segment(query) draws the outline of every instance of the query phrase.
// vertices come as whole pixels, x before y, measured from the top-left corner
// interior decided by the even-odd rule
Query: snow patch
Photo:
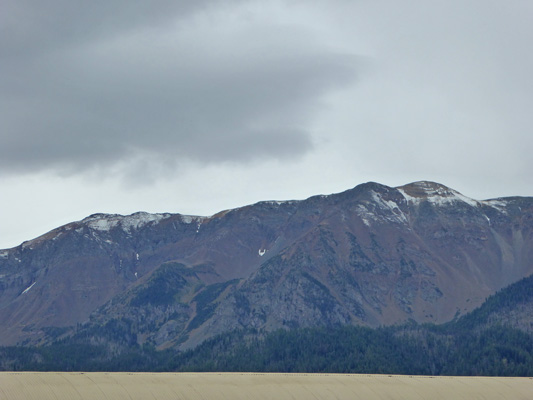
[[[0,258],[5,258],[7,259],[9,254],[8,251],[7,251],[3,250],[5,251],[0,251]]]
[[[459,202],[465,203],[473,207],[488,206],[494,208],[500,212],[506,214],[507,212],[508,202],[501,198],[486,200],[476,200],[463,195],[456,191],[447,187],[429,182],[417,182],[407,186],[414,186],[416,195],[414,196],[410,195],[401,187],[395,188],[401,193],[408,203],[417,205],[424,201],[427,201],[437,206],[444,206]],[[423,195],[418,196],[419,192]]]
[[[180,215],[181,222],[185,223],[186,224],[191,224],[195,222],[197,223],[197,231],[198,231],[200,226],[204,220],[208,219],[209,217],[200,216],[192,215]]]
[[[140,254],[136,253],[136,260],[139,261],[139,255]]]
[[[22,292],[21,291],[21,295],[26,293],[37,283],[35,282],[33,283],[27,288]]]
[[[149,224],[153,224],[170,217],[170,214],[152,214],[141,212],[140,213],[136,213],[126,217],[121,221],[122,228],[128,232],[132,229],[138,229]]]
[[[271,200],[267,201],[263,201],[258,204],[272,205],[275,206],[280,206],[286,204],[294,204],[298,202],[297,200],[278,201],[274,200]]]
[[[259,249],[258,252],[259,256],[262,256],[260,257],[264,256],[265,252],[266,254],[266,249]]]
[[[437,188],[428,186],[426,187],[421,186],[424,190],[426,194],[425,196],[415,197],[408,194],[401,187],[396,189],[401,193],[408,203],[411,203],[417,205],[424,201],[427,201],[437,206],[443,206],[452,204],[458,202],[463,202],[468,204],[473,207],[478,207],[481,203],[454,190],[442,187]]]
[[[100,231],[108,231],[117,226],[119,221],[117,220],[100,219],[98,220],[94,220],[89,222],[88,224],[89,228]]]
[[[473,207],[478,207],[480,204],[480,202],[476,200],[463,195],[457,192],[455,192],[455,197],[460,201],[462,201],[468,204]]]
[[[365,225],[370,227],[370,223],[369,219],[375,219],[375,214],[369,211],[366,207],[362,205],[358,205],[357,208],[357,213],[362,220]]]
[[[385,218],[393,222],[408,223],[407,216],[401,210],[398,206],[398,204],[391,200],[387,200],[383,199],[379,193],[372,191],[372,197],[377,204],[383,209],[390,211],[390,215],[387,215]]]
[[[508,204],[506,201],[499,199],[494,199],[492,200],[486,200],[482,202],[482,203],[495,209],[503,213],[507,213],[507,208]]]
[[[394,201],[384,199],[379,193],[372,191],[370,192],[372,201],[367,201],[357,205],[356,212],[366,226],[370,226],[373,221],[391,222],[395,223],[406,224],[408,223],[408,218]]]
[[[423,200],[420,198],[415,197],[411,196],[404,191],[403,189],[399,188],[396,189],[403,195],[403,196],[406,200],[408,202],[417,204]]]
[[[33,250],[32,243],[33,245],[33,241],[26,241],[22,243],[22,249],[25,250]]]
[[[86,218],[81,222],[85,222],[90,229],[105,232],[110,230],[119,226],[126,232],[129,233],[133,230],[139,229],[149,224],[157,223],[164,219],[171,217],[171,214],[151,214],[144,212],[139,212],[127,216],[112,214],[96,214]]]
[[[191,224],[195,219],[195,217],[190,215],[181,215],[181,217],[180,217],[182,222],[187,224]]]

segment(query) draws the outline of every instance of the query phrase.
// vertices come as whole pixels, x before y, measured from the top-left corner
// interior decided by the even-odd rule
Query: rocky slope
[[[125,331],[129,340],[139,343],[152,343],[161,348],[172,346],[191,347],[216,334],[240,327],[267,329],[348,324],[385,325],[412,319],[418,322],[444,322],[474,309],[490,294],[533,273],[533,199],[516,197],[481,201],[470,199],[451,189],[433,182],[417,182],[397,188],[369,182],[339,194],[313,197],[303,201],[263,202],[207,217],[139,213],[127,216],[97,214],[59,228],[13,249],[0,251],[0,344],[41,343],[59,335],[85,331],[96,337]]]

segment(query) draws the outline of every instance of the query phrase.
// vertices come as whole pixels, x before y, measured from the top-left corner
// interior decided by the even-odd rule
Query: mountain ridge
[[[104,213],[94,213],[78,221],[75,221],[62,225],[32,239],[29,239],[16,246],[4,249],[0,249],[0,252],[4,253],[22,246],[27,246],[33,242],[45,239],[49,239],[52,234],[69,228],[70,226],[93,221],[115,219],[117,223],[121,220],[136,219],[148,222],[152,222],[160,218],[162,219],[174,216],[181,216],[185,221],[190,220],[203,220],[217,217],[226,213],[248,207],[265,204],[276,205],[298,203],[318,198],[323,198],[331,196],[340,196],[351,192],[357,189],[363,189],[379,187],[392,188],[374,181],[369,181],[342,192],[325,195],[314,195],[306,199],[300,200],[262,200],[251,204],[229,209],[219,211],[212,215],[208,216],[165,212],[157,213],[151,213],[143,211],[137,211],[130,214]],[[467,202],[484,203],[497,203],[503,200],[527,199],[527,196],[516,196],[492,198],[484,200],[475,200],[463,195],[459,192],[439,183],[425,180],[423,181],[417,181],[401,186],[391,187],[398,190],[403,194],[407,201],[411,198],[423,198],[430,195],[422,190],[415,190],[420,186],[441,188],[451,193],[456,194]],[[415,192],[427,194],[425,196],[412,196],[408,193],[413,193],[413,187]],[[406,192],[405,188],[409,188]]]
[[[171,346],[194,347],[208,338],[232,329],[249,326],[270,330],[295,327],[344,325],[389,325],[412,319],[419,322],[446,322],[479,306],[487,296],[533,272],[533,198],[521,197],[475,200],[436,182],[421,181],[393,188],[371,181],[337,194],[313,196],[305,200],[263,201],[205,217],[166,213],[154,214],[140,212],[125,216],[114,214],[96,214],[60,227],[11,249],[0,250],[0,318],[7,323],[0,330],[0,344],[47,343],[53,326],[71,333],[78,326],[101,326],[122,319],[131,322],[131,333],[139,344],[151,343],[162,348]],[[163,290],[167,297],[157,298],[158,288],[167,280],[175,283]]]

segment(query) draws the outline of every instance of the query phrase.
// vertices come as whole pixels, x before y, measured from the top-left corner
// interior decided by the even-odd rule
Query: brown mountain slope
[[[313,197],[304,201],[264,202],[206,217],[138,213],[130,216],[96,215],[62,227],[13,249],[0,251],[0,321],[0,344],[36,342],[57,331],[46,327],[66,327],[86,322],[93,330],[121,320],[138,343],[150,342],[162,347],[174,345],[192,346],[215,334],[239,327],[274,328],[342,324],[363,324],[374,326],[413,319],[419,322],[444,322],[475,308],[489,295],[507,285],[533,273],[533,198],[516,198],[476,201],[438,183],[416,182],[397,189],[370,182],[339,194]]]

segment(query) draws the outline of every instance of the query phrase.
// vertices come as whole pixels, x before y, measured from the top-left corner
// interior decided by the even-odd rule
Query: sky
[[[11,248],[57,227],[95,213],[128,214],[139,211],[207,215],[261,201],[303,199],[313,195],[340,192],[370,180],[394,187],[420,180],[438,181],[476,200],[508,196],[533,196],[533,51],[533,3],[529,0],[306,0],[180,0],[95,0],[90,2],[75,0],[3,0],[0,24],[0,248]]]

